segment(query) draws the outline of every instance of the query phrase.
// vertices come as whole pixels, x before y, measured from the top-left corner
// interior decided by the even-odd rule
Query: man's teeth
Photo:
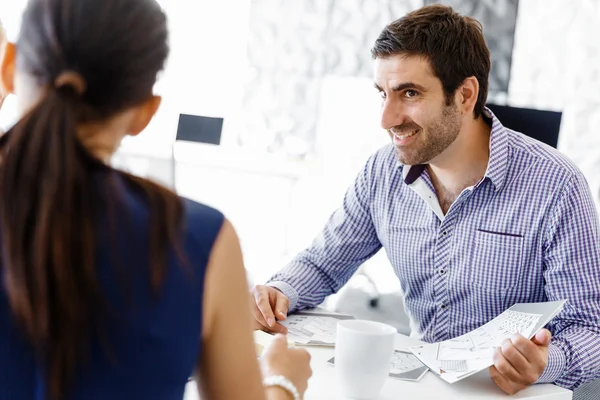
[[[394,134],[394,135],[397,139],[402,140],[406,138],[410,137],[416,134],[417,132],[418,131],[413,131],[413,132],[405,134],[400,135],[395,133]]]

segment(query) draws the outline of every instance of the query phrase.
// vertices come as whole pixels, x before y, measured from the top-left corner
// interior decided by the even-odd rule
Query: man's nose
[[[386,99],[382,106],[381,113],[381,117],[380,124],[383,129],[388,130],[396,126],[402,125],[405,120],[405,116],[401,104],[388,99]]]

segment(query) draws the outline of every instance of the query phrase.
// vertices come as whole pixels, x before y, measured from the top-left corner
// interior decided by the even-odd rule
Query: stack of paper
[[[505,339],[509,338],[518,333],[530,339],[563,309],[565,301],[556,301],[556,302],[516,304],[489,322],[477,329],[459,337],[441,342],[411,347],[410,350],[426,365],[443,379],[451,384],[493,365],[493,354],[494,348],[499,347]]]
[[[324,346],[333,347],[335,344],[337,329],[337,323],[341,320],[354,319],[354,317],[342,314],[328,313],[304,312],[299,312],[288,316],[287,320],[280,322],[288,328],[288,338],[300,346]]]

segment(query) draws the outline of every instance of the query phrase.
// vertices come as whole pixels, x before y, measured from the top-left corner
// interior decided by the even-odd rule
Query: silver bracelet
[[[263,385],[266,387],[279,387],[291,394],[294,400],[301,400],[301,398],[296,387],[287,377],[280,375],[271,376],[267,377],[263,380]]]

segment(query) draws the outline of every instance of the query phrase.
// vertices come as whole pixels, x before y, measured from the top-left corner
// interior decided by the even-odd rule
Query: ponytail
[[[77,366],[85,360],[90,340],[105,305],[97,280],[95,265],[98,227],[100,222],[101,198],[112,199],[117,198],[116,188],[108,182],[103,186],[94,178],[93,171],[104,170],[111,173],[100,176],[119,176],[144,197],[148,204],[152,229],[149,233],[150,265],[150,284],[157,294],[164,279],[170,245],[178,250],[183,214],[182,202],[174,193],[151,182],[112,169],[90,155],[80,143],[77,136],[78,108],[82,102],[68,86],[50,90],[33,109],[0,139],[0,235],[3,247],[0,267],[4,277],[5,290],[14,315],[35,349],[45,375],[47,396],[53,400],[62,399],[74,377]]]
[[[134,239],[147,241],[149,261],[148,283],[157,295],[166,275],[168,257],[182,255],[183,203],[174,193],[156,184],[113,169],[94,157],[79,140],[78,129],[89,124],[109,127],[115,116],[139,106],[150,97],[158,74],[163,70],[169,50],[166,16],[157,1],[117,0],[30,0],[23,13],[21,28],[13,56],[5,59],[12,62],[15,72],[25,77],[32,93],[47,92],[37,105],[0,139],[0,242],[2,246],[0,264],[4,288],[13,316],[37,353],[41,375],[45,378],[46,396],[51,400],[61,400],[66,396],[79,368],[92,354],[90,346],[97,343],[111,362],[107,325],[130,312],[126,307],[113,308],[101,289],[96,264],[99,251],[111,252],[117,257],[107,262],[116,270],[136,267],[125,263],[121,239],[129,237],[125,221],[131,214],[130,203],[122,200],[133,198],[147,210],[148,237]],[[113,223],[120,222],[118,236]]]
[[[81,147],[76,136],[76,100],[65,90],[50,90],[34,109],[6,133],[7,137],[0,149],[1,158],[0,179],[0,233],[2,237],[2,267],[8,299],[14,314],[35,347],[47,372],[49,394],[51,398],[59,398],[63,383],[72,379],[74,368],[90,330],[89,315],[100,305],[94,266],[94,210],[89,209],[92,203],[89,171],[94,162]]]

